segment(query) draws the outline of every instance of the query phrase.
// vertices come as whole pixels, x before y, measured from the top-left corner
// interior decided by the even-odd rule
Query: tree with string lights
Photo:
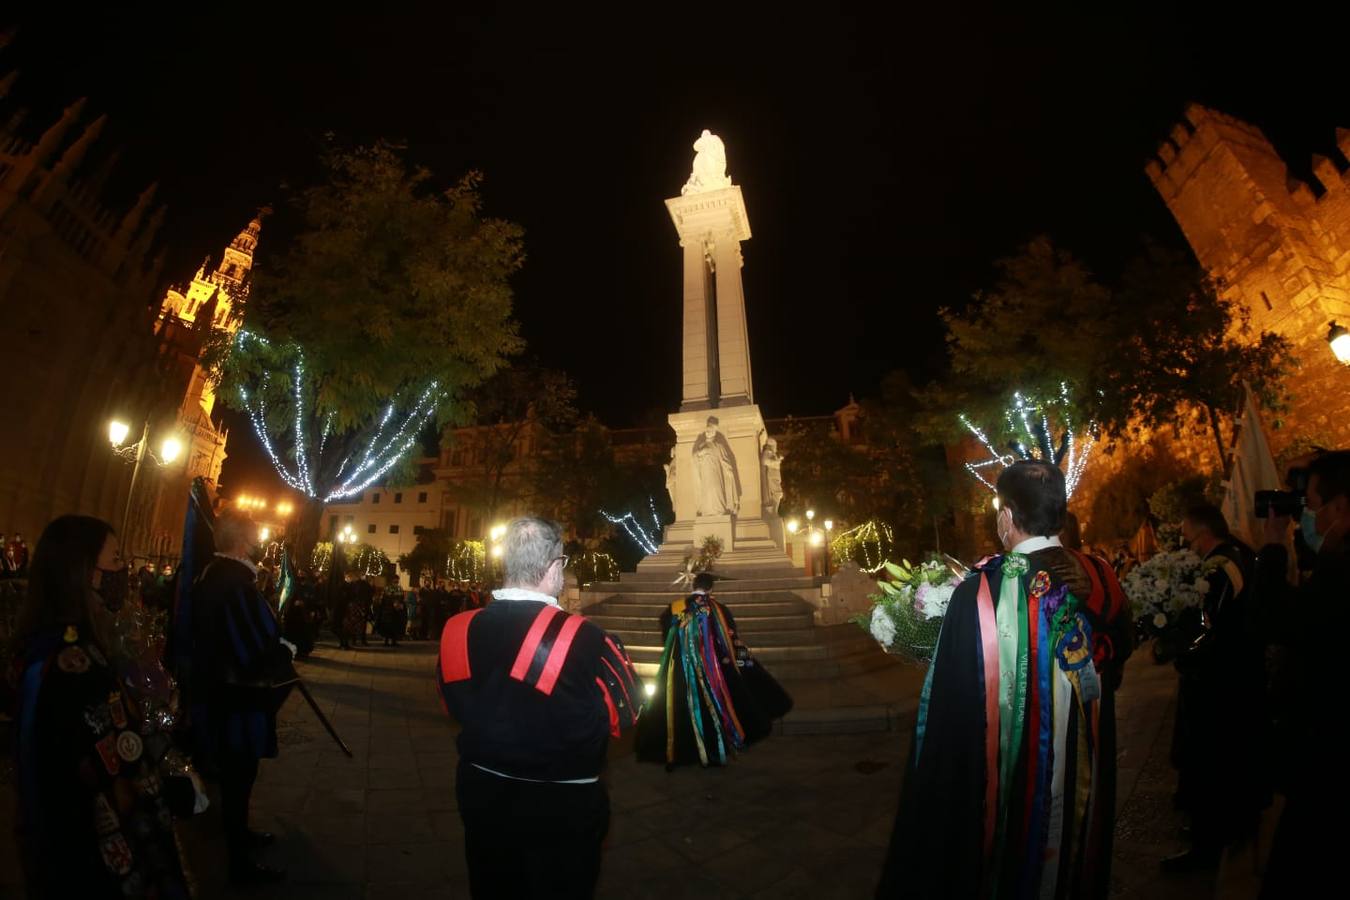
[[[325,179],[297,197],[298,234],[279,258],[264,260],[257,270],[243,329],[234,337],[222,336],[208,354],[223,400],[246,415],[281,479],[307,499],[298,521],[301,559],[317,541],[324,504],[356,496],[373,485],[410,479],[421,435],[472,415],[467,393],[499,369],[519,348],[509,278],[523,262],[522,233],[517,225],[482,216],[478,174],[471,173],[449,188],[436,188],[430,171],[411,166],[388,144],[349,150],[329,149],[324,158]]]

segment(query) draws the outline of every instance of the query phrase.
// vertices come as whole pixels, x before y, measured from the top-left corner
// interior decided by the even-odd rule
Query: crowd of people
[[[791,699],[754,658],[705,573],[660,616],[665,646],[653,691],[645,692],[620,639],[559,605],[566,557],[558,524],[525,516],[505,528],[502,588],[432,582],[407,591],[394,580],[351,575],[335,588],[301,571],[277,613],[281,585],[259,569],[252,522],[227,513],[214,522],[214,550],[189,590],[148,570],[132,580],[111,527],[97,518],[64,515],[46,527],[33,555],[4,700],[18,727],[16,762],[20,846],[29,896],[191,896],[191,880],[174,837],[174,819],[200,812],[208,800],[200,775],[216,785],[232,884],[258,884],[285,877],[254,855],[273,838],[249,827],[250,798],[261,760],[277,756],[276,712],[298,679],[292,660],[311,651],[325,623],[343,647],[377,634],[391,647],[408,638],[437,639],[435,681],[460,730],[456,789],[472,896],[592,896],[599,874],[610,803],[603,777],[608,741],[636,728],[639,760],[725,766],[791,707]],[[1000,554],[984,561],[955,589],[925,683],[878,897],[1107,896],[1115,809],[1115,699],[1137,632],[1112,563],[1066,544],[1064,475],[1052,464],[1013,463],[998,478]],[[1177,805],[1188,815],[1192,849],[1163,863],[1169,871],[1209,867],[1256,833],[1262,815],[1279,815],[1262,887],[1265,897],[1307,896],[1331,881],[1333,827],[1344,782],[1336,743],[1325,731],[1326,692],[1337,671],[1316,630],[1350,592],[1350,452],[1323,453],[1298,470],[1299,521],[1269,508],[1259,549],[1243,544],[1212,505],[1190,507],[1180,526],[1186,545],[1208,562],[1208,591],[1182,653],[1173,761],[1178,769]],[[129,603],[168,602],[187,625],[190,654],[170,654],[118,633]],[[179,692],[160,690],[160,655],[171,660]],[[549,835],[521,858],[520,835]]]

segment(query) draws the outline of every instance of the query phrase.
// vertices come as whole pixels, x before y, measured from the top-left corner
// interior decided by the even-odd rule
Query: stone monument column
[[[677,519],[668,528],[660,551],[639,564],[639,572],[680,568],[685,555],[711,535],[721,538],[724,550],[716,568],[729,574],[786,574],[793,568],[783,548],[782,529],[775,504],[766,496],[765,455],[767,436],[761,414],[754,402],[740,247],[752,235],[741,190],[726,174],[725,148],[720,138],[705,130],[694,146],[696,153],[692,172],[679,197],[665,201],[684,253],[682,399],[679,411],[668,416],[676,440],[666,477]]]

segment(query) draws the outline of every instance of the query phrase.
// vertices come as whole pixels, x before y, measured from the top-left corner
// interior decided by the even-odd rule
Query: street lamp
[[[1350,365],[1350,331],[1333,320],[1330,324],[1327,340],[1336,359],[1343,364]]]
[[[147,455],[160,467],[165,467],[173,463],[181,455],[183,448],[182,442],[176,435],[170,434],[163,439],[158,456],[150,448],[149,436],[150,418],[146,417],[141,438],[134,444],[127,445],[125,442],[130,433],[130,426],[119,419],[109,420],[107,433],[113,452],[124,460],[134,464],[121,524],[120,534],[128,557],[132,555],[128,530],[130,513],[143,461]]]
[[[827,518],[822,521],[823,529],[814,525],[816,510],[808,508],[804,513],[807,520],[805,528],[807,541],[812,548],[823,548],[825,574],[828,575],[830,570],[829,541],[835,522],[831,519]],[[802,523],[794,517],[788,520],[786,524],[787,531],[794,536],[802,531]]]

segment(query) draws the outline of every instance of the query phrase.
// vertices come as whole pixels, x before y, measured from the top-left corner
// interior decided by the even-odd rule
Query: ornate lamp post
[[[134,554],[129,546],[130,536],[128,532],[131,509],[143,463],[147,456],[160,467],[166,467],[174,462],[182,455],[183,447],[181,440],[172,432],[161,440],[158,455],[151,447],[149,439],[150,420],[147,416],[140,439],[134,444],[125,444],[131,427],[121,420],[110,420],[108,427],[108,436],[113,452],[120,458],[133,464],[132,476],[123,513],[120,532],[128,558]]]

